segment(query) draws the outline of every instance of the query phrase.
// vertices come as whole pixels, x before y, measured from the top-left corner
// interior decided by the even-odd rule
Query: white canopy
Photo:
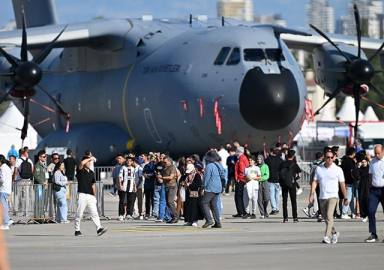
[[[355,116],[355,110],[354,99],[351,97],[346,97],[341,108],[337,114],[336,117],[340,120],[346,122],[352,122],[356,121]],[[359,112],[359,121],[362,121],[364,117],[364,115],[360,110]]]

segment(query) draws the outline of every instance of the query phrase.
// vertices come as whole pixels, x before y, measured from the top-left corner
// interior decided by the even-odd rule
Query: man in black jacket
[[[265,160],[265,164],[267,164],[269,168],[269,180],[268,178],[269,185],[269,189],[270,199],[272,210],[270,214],[271,215],[275,215],[280,212],[279,211],[280,197],[280,188],[278,175],[278,171],[280,166],[283,161],[280,157],[277,156],[277,152],[275,148],[270,148],[269,157]]]

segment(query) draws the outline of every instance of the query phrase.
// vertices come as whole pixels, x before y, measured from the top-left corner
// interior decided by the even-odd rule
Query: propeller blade
[[[351,63],[351,61],[347,55],[345,55],[343,51],[341,51],[335,43],[329,38],[320,30],[316,27],[314,25],[310,24],[311,29],[312,28],[319,34],[335,47],[340,53],[341,54],[343,55],[348,62],[349,63]]]
[[[21,139],[24,140],[26,138],[28,129],[29,121],[29,97],[27,91],[26,92],[27,94],[25,102],[24,115],[24,122],[23,127],[21,131]]]
[[[348,78],[345,78],[337,87],[335,91],[331,94],[326,102],[322,105],[320,109],[318,109],[315,113],[315,115],[318,115],[323,108],[334,98],[338,95],[347,84],[349,80]]]
[[[380,53],[384,46],[384,42],[380,47],[368,60],[370,62]]]
[[[384,101],[384,94],[381,93],[379,89],[378,91],[378,89],[373,83],[369,83],[368,85],[369,89],[373,91],[375,93]]]
[[[44,61],[44,60],[49,54],[53,48],[56,42],[67,27],[67,24],[62,31],[58,34],[54,40],[53,40],[41,51],[32,59],[32,62],[39,64]]]
[[[0,101],[0,104],[4,102],[10,94],[11,92],[11,90],[9,90]]]
[[[65,74],[78,73],[82,73],[87,71],[85,70],[70,70],[62,71],[46,70],[42,70],[43,74]]]
[[[3,77],[12,76],[14,75],[13,71],[12,73],[6,73],[0,74],[0,76],[5,76]]]
[[[354,15],[355,19],[356,29],[358,44],[358,56],[357,56],[360,60],[361,56],[361,29],[360,18],[359,11],[356,4],[354,4]]]
[[[24,9],[22,6],[22,38],[21,51],[20,55],[21,59],[21,61],[28,61],[28,53],[27,36],[26,26],[25,17]]]
[[[39,88],[49,97],[59,110],[60,114],[67,119],[69,119],[71,115],[66,112],[65,111],[63,107],[59,102],[59,101],[54,98],[49,92],[45,90],[43,86],[40,84],[38,84]]]
[[[355,106],[355,115],[356,119],[354,129],[354,137],[357,138],[358,128],[359,117],[360,105],[360,85],[356,84],[354,84],[353,87],[354,100]]]
[[[0,47],[0,51],[1,53],[13,67],[17,67],[18,65],[18,63],[6,52]]]
[[[325,69],[321,70],[324,72],[335,73],[345,73],[346,71],[346,69],[344,68],[336,68],[334,69]]]

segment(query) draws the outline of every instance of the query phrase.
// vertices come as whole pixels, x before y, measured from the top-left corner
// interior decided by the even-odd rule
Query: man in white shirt
[[[324,154],[325,158],[325,162],[317,167],[315,173],[311,187],[311,192],[309,198],[309,202],[313,202],[313,198],[316,187],[319,182],[320,186],[320,193],[319,198],[322,215],[323,214],[326,226],[325,235],[323,239],[323,243],[331,244],[336,244],[338,240],[339,232],[336,231],[333,225],[333,213],[337,203],[338,199],[338,187],[340,186],[343,195],[344,201],[344,205],[348,205],[348,201],[347,196],[344,175],[342,169],[333,163],[334,155],[330,148],[326,148],[326,150]]]
[[[228,167],[226,161],[227,163],[227,158],[229,157],[229,153],[228,152],[225,148],[224,145],[220,145],[219,149],[218,154],[219,155],[221,159],[221,163],[224,170],[225,181],[225,185],[224,189],[227,185],[228,181]]]
[[[245,219],[251,216],[251,220],[256,218],[256,211],[258,196],[259,183],[258,181],[262,178],[260,168],[254,164],[256,164],[256,157],[252,154],[249,159],[249,162],[250,166],[245,169],[244,178],[245,176],[246,182],[247,180],[243,195],[246,214],[241,218]],[[249,203],[250,199],[252,202],[252,214],[250,214],[249,207]]]
[[[368,197],[368,210],[369,228],[369,232],[372,234],[364,241],[370,243],[379,241],[378,237],[376,233],[376,211],[380,202],[384,208],[384,154],[383,147],[380,143],[374,147],[375,158],[372,159],[369,169],[369,182],[372,183],[372,187],[370,189]]]
[[[139,164],[138,158],[134,158],[133,160],[133,164],[135,176],[135,182],[137,190],[135,194],[135,207],[138,211],[139,216],[137,217],[138,221],[143,219],[143,179],[142,175],[143,173],[143,169]],[[136,206],[137,203],[137,208]]]
[[[16,161],[14,173],[13,177],[13,181],[17,181],[22,180],[22,176],[21,178],[20,174],[22,167],[21,165],[24,160],[26,160],[31,164],[32,174],[34,170],[34,166],[32,160],[25,156],[25,153],[23,148],[22,147],[19,151],[19,157]]]
[[[2,209],[2,214],[3,218],[0,222],[2,222],[1,226],[0,227],[1,230],[8,230],[10,225],[9,223],[10,219],[8,211],[8,199],[12,191],[12,174],[11,169],[9,165],[10,165],[3,155],[0,155],[0,202],[1,204],[0,209]]]
[[[126,204],[127,212],[126,219],[133,219],[132,215],[136,189],[135,178],[135,171],[132,165],[132,158],[128,157],[126,160],[126,166],[122,166],[120,170],[119,179],[119,220],[123,220],[124,211],[124,207]]]

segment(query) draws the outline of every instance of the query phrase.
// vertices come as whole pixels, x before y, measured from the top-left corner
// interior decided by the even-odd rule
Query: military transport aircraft
[[[305,50],[314,54],[316,79],[330,98],[340,95],[353,95],[359,100],[360,94],[369,88],[379,92],[370,82],[375,72],[360,48],[372,53],[380,53],[382,41],[343,36],[331,36],[332,40],[315,27],[319,34],[294,30],[274,25],[257,24],[224,18],[218,19],[209,19],[205,16],[191,16],[187,19],[155,19],[151,16],[133,19],[105,19],[66,25],[57,24],[54,1],[30,1],[12,0],[19,30],[0,33],[0,94],[1,102],[11,98],[23,113],[25,118],[21,138],[27,136],[28,123],[40,123],[34,128],[44,138],[39,147],[71,147],[77,156],[81,156],[86,149],[91,149],[101,162],[107,162],[118,152],[138,147],[144,150],[168,150],[174,155],[194,152],[202,154],[210,147],[236,139],[247,145],[252,153],[271,146],[277,141],[289,141],[299,130],[303,120],[311,114],[304,77],[297,63],[288,48]]]

